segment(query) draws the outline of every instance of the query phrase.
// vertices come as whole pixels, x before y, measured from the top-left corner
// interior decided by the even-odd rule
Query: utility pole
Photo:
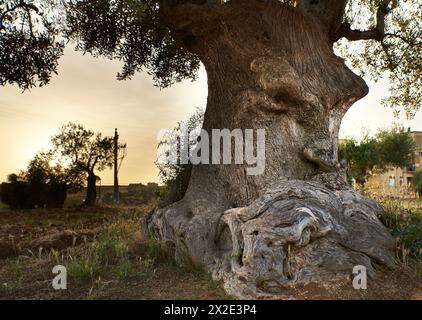
[[[119,193],[118,174],[118,140],[119,136],[116,127],[115,131],[114,140],[114,191],[113,200],[114,204],[119,204],[120,200]]]

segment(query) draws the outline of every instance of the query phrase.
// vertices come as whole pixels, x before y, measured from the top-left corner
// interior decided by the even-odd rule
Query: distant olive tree
[[[87,182],[87,189],[85,205],[90,206],[95,204],[97,195],[96,188],[96,183],[98,178],[94,171],[102,171],[113,166],[114,156],[114,141],[112,136],[104,136],[100,133],[96,133],[83,127],[83,125],[70,122],[62,127],[57,135],[52,137],[52,142],[54,147],[54,151],[60,155],[64,162],[68,162],[72,169],[85,175]],[[120,162],[126,156],[126,143],[118,143],[118,153],[120,156]]]

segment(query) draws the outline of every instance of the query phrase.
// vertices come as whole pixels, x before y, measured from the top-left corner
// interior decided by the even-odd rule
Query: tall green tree
[[[402,127],[395,126],[390,129],[379,130],[375,136],[371,138],[367,133],[361,141],[357,141],[354,139],[347,140],[338,146],[339,152],[339,160],[346,160],[349,172],[355,178],[357,183],[363,186],[369,176],[376,172],[384,172],[393,167],[399,167],[403,168],[413,163],[414,154],[416,145],[410,134]]]
[[[52,137],[52,142],[54,147],[54,151],[60,154],[64,162],[69,162],[73,171],[85,173],[87,182],[87,191],[85,201],[85,205],[90,206],[94,205],[97,197],[96,184],[98,178],[94,171],[102,171],[113,166],[114,158],[114,138],[111,136],[104,136],[100,133],[94,133],[93,131],[86,129],[81,124],[69,123],[63,126],[58,134]],[[125,154],[126,144],[118,143],[118,154]]]
[[[346,140],[346,141],[338,146],[339,152],[339,160],[346,160],[348,171],[356,181],[359,184],[363,186],[367,178],[375,167],[380,163],[380,156],[378,152],[378,144],[375,138],[372,138],[367,135],[360,141],[353,139]]]
[[[389,130],[379,130],[376,135],[376,139],[379,145],[380,161],[379,167],[391,166],[396,167],[406,167],[414,162],[415,152],[417,147],[416,143],[408,131],[399,126],[395,126]]]

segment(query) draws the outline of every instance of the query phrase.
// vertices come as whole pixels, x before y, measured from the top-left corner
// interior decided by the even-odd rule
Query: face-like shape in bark
[[[204,127],[208,130],[218,128],[267,129],[268,142],[267,147],[270,162],[277,157],[275,164],[266,163],[269,171],[283,161],[290,162],[292,167],[281,175],[293,178],[302,178],[317,170],[336,171],[336,143],[341,120],[345,113],[352,103],[367,93],[367,88],[363,80],[351,72],[340,58],[335,56],[330,41],[317,22],[295,9],[276,2],[261,4],[253,0],[250,5],[244,4],[235,10],[229,6],[222,6],[215,22],[206,21],[206,26],[199,25],[191,30],[192,48],[196,50],[207,70],[209,86],[209,94]],[[275,152],[276,157],[271,156]]]
[[[311,282],[324,280],[347,279],[355,265],[364,263],[369,272],[373,271],[370,259],[366,255],[383,264],[392,264],[393,260],[390,254],[393,242],[386,229],[376,218],[376,214],[383,211],[375,203],[349,190],[345,192],[334,192],[314,182],[292,181],[267,193],[247,207],[232,209],[225,212],[223,219],[227,226],[224,232],[229,232],[231,236],[232,252],[231,268],[235,276],[245,283],[257,283],[261,290],[268,292],[274,292],[297,285],[305,285]],[[320,279],[315,278],[316,273]]]
[[[262,297],[262,293],[276,292],[284,288],[307,283],[326,283],[349,278],[355,265],[365,265],[371,273],[371,260],[388,265],[392,263],[391,250],[393,241],[385,227],[377,220],[376,215],[382,211],[374,202],[358,194],[349,187],[336,167],[336,142],[341,119],[352,103],[368,92],[364,82],[347,68],[343,61],[333,54],[332,45],[317,21],[303,15],[299,10],[285,6],[278,1],[232,0],[228,5],[208,7],[204,16],[178,11],[179,36],[200,58],[207,70],[209,87],[204,129],[209,132],[213,129],[267,129],[265,173],[257,176],[247,176],[242,165],[194,166],[184,198],[163,209],[157,209],[149,220],[149,227],[162,241],[175,244],[177,258],[184,252],[193,261],[204,266],[218,278],[223,280],[227,291],[242,298]]]

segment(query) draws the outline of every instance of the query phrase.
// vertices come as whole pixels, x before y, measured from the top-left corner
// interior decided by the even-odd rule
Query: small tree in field
[[[58,134],[52,137],[52,141],[54,146],[54,150],[60,154],[64,160],[70,163],[70,166],[74,171],[85,173],[87,181],[87,189],[85,205],[90,206],[95,204],[97,195],[96,188],[97,176],[94,171],[102,171],[113,166],[114,146],[114,141],[112,136],[104,136],[100,133],[94,133],[93,131],[86,129],[81,124],[69,123],[63,126]],[[126,144],[118,144],[119,154],[123,154],[126,148]]]

